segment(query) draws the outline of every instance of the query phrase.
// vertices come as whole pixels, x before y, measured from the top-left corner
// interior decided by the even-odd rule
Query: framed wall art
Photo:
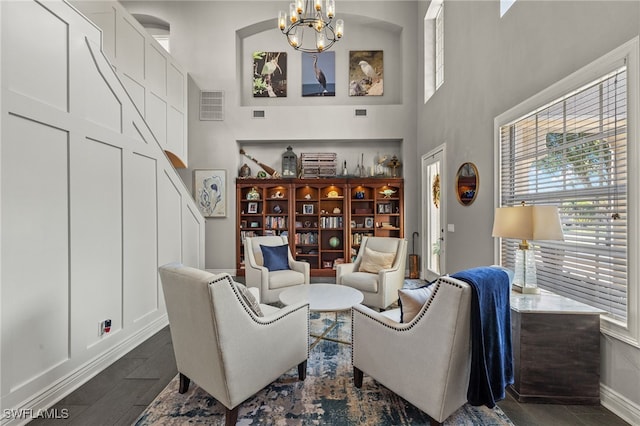
[[[304,54],[301,56],[302,60],[302,97],[323,96],[335,96],[335,52],[323,52],[316,54]]]
[[[287,52],[271,52],[257,51],[253,53],[253,66],[252,87],[254,97],[287,97]]]
[[[199,209],[204,217],[226,217],[226,170],[206,169],[194,170],[194,197]]]
[[[349,51],[349,96],[382,96],[384,91],[384,78],[383,51],[378,50],[374,51]]]

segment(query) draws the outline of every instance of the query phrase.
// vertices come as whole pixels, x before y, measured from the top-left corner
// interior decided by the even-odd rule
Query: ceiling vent
[[[200,91],[200,121],[224,121],[224,91],[216,90]]]
[[[366,117],[367,115],[367,110],[365,109],[355,109],[355,116],[358,117]]]

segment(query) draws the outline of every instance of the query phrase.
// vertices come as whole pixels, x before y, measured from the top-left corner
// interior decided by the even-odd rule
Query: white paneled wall
[[[137,27],[111,12],[94,15],[103,22],[119,22],[126,45],[127,59],[120,64],[119,78],[100,49],[101,36],[98,29],[64,1],[34,2],[0,2],[2,71],[0,170],[0,245],[0,390],[3,424],[20,424],[29,419],[8,418],[6,409],[40,409],[52,404],[168,323],[157,270],[160,264],[177,261],[204,269],[204,220],[179,176],[165,155],[167,134],[179,140],[184,123],[167,124],[166,118],[182,119],[186,110],[168,99],[184,100],[184,88],[167,90],[166,80],[184,85],[185,74],[166,64],[166,58],[147,49],[148,43]],[[100,337],[97,324],[105,319],[112,319],[112,332]],[[144,76],[145,62],[157,65],[165,62],[164,71]],[[151,127],[139,114],[152,111]],[[114,51],[115,43],[107,44],[107,50]]]
[[[185,96],[187,88],[187,74],[182,68],[145,30],[120,4],[114,1],[85,1],[79,0],[72,3],[102,30],[106,54],[140,112],[143,114],[155,137],[164,149],[174,154],[186,165],[188,161],[187,154],[187,101]]]

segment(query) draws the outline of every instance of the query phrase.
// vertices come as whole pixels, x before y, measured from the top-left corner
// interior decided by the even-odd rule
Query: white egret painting
[[[252,78],[253,82],[253,97],[287,97],[287,52],[275,52],[257,51],[253,53],[253,74]]]
[[[384,80],[383,51],[349,51],[349,96],[382,96],[384,91]]]
[[[199,209],[204,217],[226,217],[226,170],[194,170],[194,197]]]

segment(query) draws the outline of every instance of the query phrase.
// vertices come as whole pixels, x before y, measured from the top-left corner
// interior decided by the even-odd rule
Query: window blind
[[[607,311],[613,319],[627,321],[627,68],[622,66],[587,85],[552,102],[511,123],[500,127],[501,162],[500,167],[501,206],[514,206],[524,201],[529,205],[555,205],[559,207],[565,237],[565,241],[532,241],[535,251],[538,281],[540,287]],[[517,240],[503,239],[500,253],[502,265],[514,268]]]

